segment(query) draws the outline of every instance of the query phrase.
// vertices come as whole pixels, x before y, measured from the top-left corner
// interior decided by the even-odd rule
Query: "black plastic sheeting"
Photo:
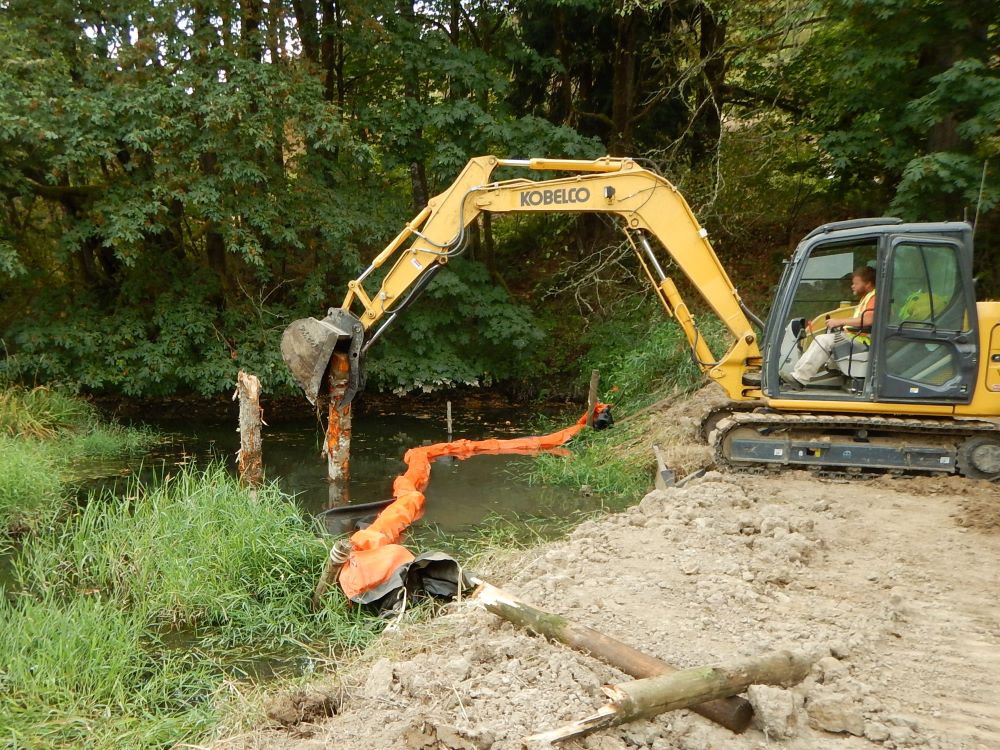
[[[412,561],[397,568],[391,577],[377,587],[361,594],[351,600],[383,615],[392,615],[411,602],[428,597],[440,600],[450,600],[458,597],[460,585],[462,594],[472,589],[474,585],[456,560],[442,552],[432,551],[419,554]]]

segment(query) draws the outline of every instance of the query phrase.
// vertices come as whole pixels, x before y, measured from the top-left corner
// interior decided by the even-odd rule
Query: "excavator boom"
[[[701,369],[720,384],[734,401],[760,398],[759,385],[745,382],[748,372],[760,369],[760,353],[750,314],[684,199],[670,182],[631,159],[606,157],[592,161],[544,159],[506,160],[485,156],[471,159],[452,185],[429,201],[428,205],[384,248],[361,275],[348,283],[348,292],[340,308],[332,308],[324,320],[306,319],[294,322],[283,334],[282,353],[292,373],[312,403],[319,398],[324,375],[334,351],[345,351],[350,355],[351,381],[342,403],[348,403],[363,381],[363,353],[419,293],[441,267],[464,249],[469,225],[482,213],[588,212],[616,215],[667,315],[677,320]],[[715,355],[701,334],[694,317],[665,268],[663,253],[684,273],[732,335],[732,343],[722,356]],[[569,176],[540,180],[518,179],[491,181],[492,172],[499,167],[564,172]],[[377,290],[367,290],[365,283],[378,268],[389,267]]]

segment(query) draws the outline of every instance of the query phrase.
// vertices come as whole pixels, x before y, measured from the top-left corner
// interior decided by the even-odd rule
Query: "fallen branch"
[[[592,628],[572,622],[560,616],[540,610],[517,599],[511,594],[484,582],[480,582],[472,597],[482,602],[487,610],[514,624],[593,656],[636,678],[646,678],[678,672],[677,667],[637,650]],[[709,700],[699,705],[692,705],[691,710],[735,733],[744,732],[752,719],[752,707],[744,698],[731,697],[723,700]]]
[[[804,655],[781,651],[761,657],[735,660],[712,666],[693,668],[627,683],[605,686],[604,691],[612,700],[594,714],[577,721],[552,730],[527,737],[525,743],[551,743],[569,739],[640,719],[647,719],[665,712],[691,707],[703,702],[734,695],[754,684],[774,684],[789,686],[801,681],[810,671],[813,661]]]

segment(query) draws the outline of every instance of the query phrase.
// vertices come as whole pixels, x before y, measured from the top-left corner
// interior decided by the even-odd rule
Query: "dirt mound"
[[[581,524],[565,541],[532,550],[521,559],[513,579],[493,581],[533,604],[598,629],[680,667],[787,648],[821,655],[812,674],[796,688],[753,687],[747,693],[757,712],[753,728],[738,737],[690,712],[676,712],[563,744],[562,748],[684,750],[921,748],[960,750],[1000,747],[1000,611],[994,593],[1000,583],[1000,536],[969,533],[948,518],[969,496],[939,493],[918,496],[888,484],[844,485],[793,472],[777,478],[710,474],[689,486],[651,493],[629,511]],[[467,601],[435,620],[405,628],[385,641],[381,658],[373,655],[336,679],[346,695],[331,718],[297,726],[295,735],[277,728],[244,739],[243,747],[301,750],[324,747],[521,750],[524,736],[585,716],[604,702],[599,686],[628,678],[595,659],[524,633]]]

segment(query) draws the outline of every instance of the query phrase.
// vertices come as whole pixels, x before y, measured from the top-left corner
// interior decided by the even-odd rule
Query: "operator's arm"
[[[869,307],[859,317],[843,318],[831,318],[826,321],[826,326],[828,330],[845,327],[858,328],[871,328],[874,315],[874,311],[873,307]]]

